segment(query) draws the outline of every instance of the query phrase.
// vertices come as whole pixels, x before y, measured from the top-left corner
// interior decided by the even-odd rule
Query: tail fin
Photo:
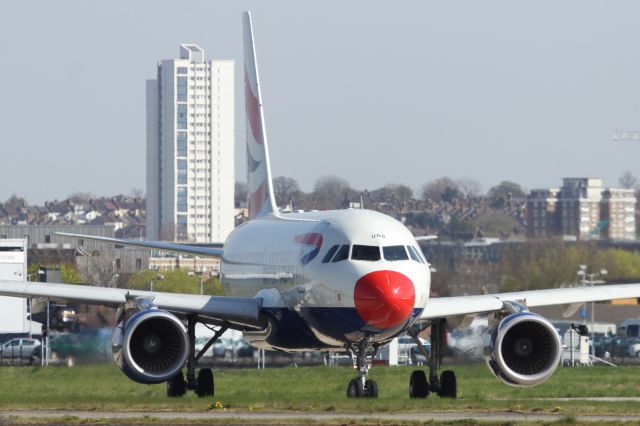
[[[265,129],[262,103],[253,37],[251,16],[249,12],[244,12],[243,17],[244,47],[244,78],[247,138],[247,163],[249,203],[249,218],[253,219],[258,217],[279,214],[275,201],[270,166],[267,138]]]

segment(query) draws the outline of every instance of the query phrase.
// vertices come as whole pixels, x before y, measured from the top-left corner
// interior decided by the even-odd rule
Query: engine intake
[[[140,383],[149,384],[161,383],[170,379],[185,365],[189,352],[189,348],[187,332],[182,322],[174,315],[168,312],[154,309],[149,309],[135,313],[126,321],[119,324],[114,331],[112,342],[112,351],[114,361],[129,378]]]
[[[529,311],[506,316],[492,332],[491,342],[487,348],[485,358],[490,369],[494,375],[508,385],[526,387],[537,385],[545,381],[553,374],[561,359],[562,349],[560,338],[554,326],[546,319]]]

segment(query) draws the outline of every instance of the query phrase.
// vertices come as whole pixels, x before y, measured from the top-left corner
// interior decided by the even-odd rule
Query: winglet
[[[252,25],[250,12],[243,12],[244,64],[244,80],[247,136],[247,161],[249,218],[253,219],[259,217],[271,215],[278,215],[278,210],[275,201],[272,180],[267,139],[264,122],[264,117],[254,43]]]

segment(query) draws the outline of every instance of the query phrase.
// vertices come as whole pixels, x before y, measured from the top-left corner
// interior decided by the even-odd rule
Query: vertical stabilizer
[[[265,130],[263,110],[256,59],[252,27],[251,16],[249,12],[244,12],[243,17],[244,52],[244,80],[247,138],[247,161],[249,218],[253,219],[258,217],[278,214],[274,196],[266,132]]]

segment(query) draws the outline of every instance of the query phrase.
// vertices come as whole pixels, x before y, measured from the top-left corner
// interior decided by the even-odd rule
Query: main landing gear
[[[377,352],[378,348],[378,344],[372,344],[365,340],[355,344],[351,345],[348,349],[353,362],[354,368],[358,370],[358,377],[351,380],[348,385],[347,390],[347,396],[350,398],[364,397],[371,398],[378,398],[378,386],[376,381],[367,379],[367,374],[371,365],[371,361]]]
[[[184,395],[187,390],[194,390],[198,397],[214,396],[214,377],[211,368],[200,368],[196,377],[195,371],[198,361],[203,355],[228,328],[224,327],[219,328],[198,354],[195,354],[195,329],[196,319],[193,315],[187,318],[187,328],[189,340],[189,353],[186,366],[187,370],[186,381],[181,370],[171,379],[167,383],[167,397],[179,397]]]
[[[443,371],[439,378],[438,372],[446,345],[446,320],[442,319],[431,322],[431,352],[427,353],[420,341],[415,331],[410,329],[409,333],[415,340],[421,353],[429,360],[429,381],[423,370],[417,370],[413,371],[410,377],[409,392],[411,398],[426,398],[431,392],[435,393],[441,397],[452,398],[457,398],[457,381],[455,373],[450,370]]]

